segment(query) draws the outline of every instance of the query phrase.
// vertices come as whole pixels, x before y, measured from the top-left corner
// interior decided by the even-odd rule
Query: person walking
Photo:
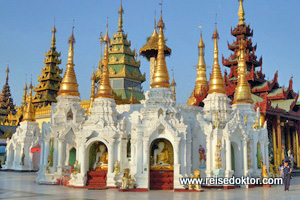
[[[289,191],[290,182],[292,169],[289,164],[289,161],[287,160],[284,161],[283,172],[282,170],[283,174],[284,190],[285,191]]]

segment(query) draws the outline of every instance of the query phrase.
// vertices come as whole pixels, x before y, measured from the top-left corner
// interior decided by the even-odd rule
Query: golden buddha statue
[[[158,145],[158,148],[154,150],[154,154],[153,159],[154,157],[154,162],[152,166],[151,165],[151,169],[155,169],[172,170],[173,168],[173,167],[170,162],[169,153],[168,149],[166,148],[165,147],[165,142],[161,141],[162,142],[158,142],[157,147]]]
[[[267,166],[268,165],[264,164],[262,166],[262,175],[261,173],[262,178],[268,178],[269,177],[268,174],[267,170]]]
[[[108,152],[106,150],[106,146],[103,144],[99,146],[99,150],[96,155],[96,160],[93,167],[95,169],[107,169],[108,167]]]

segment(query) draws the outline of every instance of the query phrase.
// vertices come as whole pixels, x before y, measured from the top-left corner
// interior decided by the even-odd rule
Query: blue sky
[[[5,83],[5,70],[8,60],[10,64],[10,84],[14,102],[20,105],[26,73],[29,81],[32,73],[33,84],[37,85],[37,76],[41,74],[41,69],[44,65],[44,53],[49,49],[51,41],[51,31],[54,17],[56,18],[57,36],[57,48],[62,54],[62,63],[60,67],[65,69],[68,47],[67,39],[70,35],[72,26],[72,20],[75,19],[75,68],[82,100],[90,98],[90,77],[94,66],[96,66],[100,58],[100,46],[98,38],[101,31],[105,31],[106,17],[109,17],[109,31],[110,35],[117,31],[119,0],[14,0],[6,1],[2,0],[0,10],[0,87]],[[211,38],[215,22],[215,14],[217,13],[218,28],[220,36],[219,48],[221,61],[221,54],[227,57],[231,54],[227,48],[227,41],[232,42],[234,38],[230,34],[230,28],[235,27],[238,21],[237,13],[239,4],[237,0],[164,0],[163,17],[166,24],[165,36],[168,40],[167,45],[172,48],[172,56],[166,59],[169,72],[173,67],[177,84],[177,102],[184,104],[193,89],[197,70],[193,66],[197,65],[197,44],[199,40],[199,25],[203,25],[203,35],[206,46],[206,64],[211,67],[213,59],[213,42]],[[279,0],[245,0],[246,23],[251,25],[254,30],[253,42],[258,44],[257,55],[263,57],[263,71],[271,80],[278,69],[279,73],[279,83],[287,87],[290,76],[294,75],[294,88],[297,92],[300,88],[299,57],[300,31],[298,10],[300,6],[300,2],[296,0],[283,1]],[[155,8],[159,14],[159,0],[123,0],[124,16],[124,28],[133,47],[140,48],[145,44],[147,37],[153,32],[153,15]],[[140,56],[142,73],[146,72],[147,80],[143,85],[144,90],[149,90],[149,62]],[[208,68],[209,73],[212,68]]]

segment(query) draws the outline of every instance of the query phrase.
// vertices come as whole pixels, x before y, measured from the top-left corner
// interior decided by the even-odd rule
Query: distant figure
[[[2,161],[0,159],[0,170],[2,167]]]
[[[292,169],[289,165],[289,161],[287,159],[286,161],[285,159],[283,168],[282,172],[284,185],[284,191],[289,191],[290,182]]]

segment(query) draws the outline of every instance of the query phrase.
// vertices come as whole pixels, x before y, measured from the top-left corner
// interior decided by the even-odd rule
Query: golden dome
[[[158,39],[158,49],[157,62],[154,71],[153,80],[151,86],[153,88],[170,88],[169,78],[168,71],[166,64],[164,52],[165,46],[165,42],[163,30],[164,26],[165,26],[163,21],[162,19],[162,15],[160,16],[160,20],[158,23],[159,32]]]
[[[103,60],[104,66],[103,64],[101,78],[97,93],[95,97],[98,98],[113,98],[112,89],[110,85],[109,79],[108,62],[108,47],[110,39],[109,40],[108,29],[108,24],[106,30],[106,34],[102,39],[101,37],[101,41],[105,43],[104,53]]]
[[[74,56],[74,46],[75,40],[74,35],[74,31],[72,31],[72,33],[68,41],[70,45],[69,44],[68,59],[66,66],[66,71],[64,75],[64,77],[60,85],[60,90],[59,88],[58,96],[63,95],[75,96],[79,96],[78,85],[74,68],[75,65],[73,60]]]
[[[245,49],[244,40],[241,40],[240,43],[239,59],[238,66],[238,84],[235,90],[234,99],[233,104],[252,104],[253,102],[252,98],[251,97],[251,90],[250,85],[248,82],[246,74],[246,66],[245,53]]]
[[[216,93],[220,93],[224,94],[226,93],[225,88],[225,84],[222,75],[219,63],[218,56],[218,43],[219,35],[217,31],[217,29],[216,27],[213,34],[214,44],[214,63],[212,67],[212,72],[210,77],[209,94]]]
[[[23,121],[30,122],[34,122],[35,120],[35,112],[34,107],[32,103],[32,91],[33,87],[31,83],[30,85],[30,93],[29,100],[27,104],[27,108],[26,106],[24,113],[22,122]]]

